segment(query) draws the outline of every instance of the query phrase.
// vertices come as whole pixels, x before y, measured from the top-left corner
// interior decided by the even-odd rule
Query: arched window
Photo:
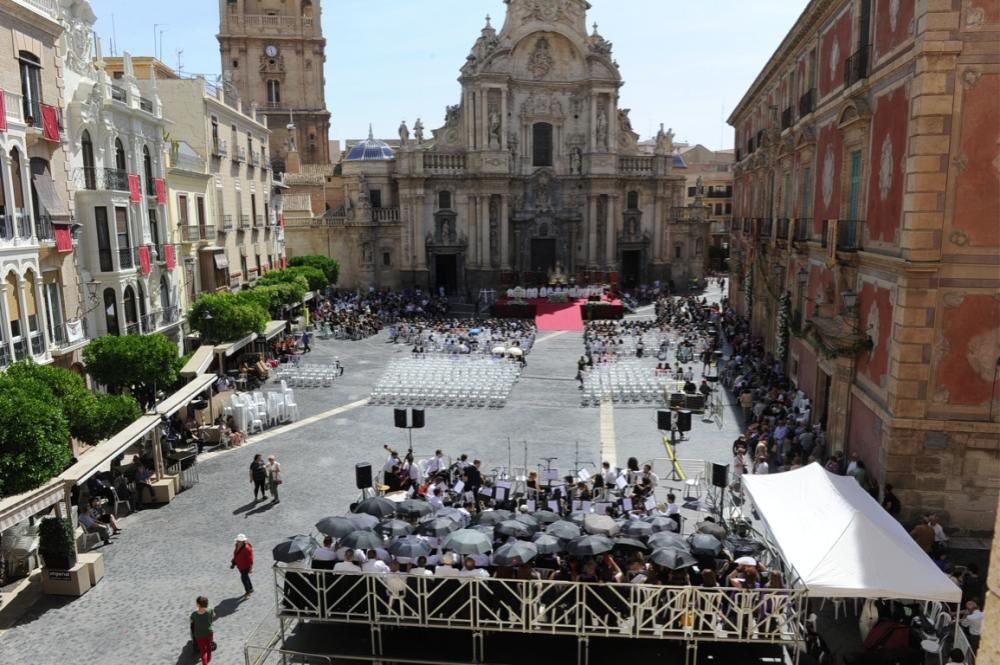
[[[639,210],[639,191],[629,191],[627,194],[627,209],[632,210]]]
[[[170,297],[170,290],[169,281],[166,275],[162,275],[160,281],[159,287],[160,309],[165,310],[171,306]]]
[[[83,130],[81,137],[81,149],[84,172],[85,188],[89,190],[96,190],[96,172],[93,145],[89,131]]]
[[[142,324],[141,328],[141,332],[146,333],[152,332],[155,326],[155,323],[147,317],[146,295],[143,288],[141,281],[137,283],[137,298],[140,320]]]
[[[30,52],[21,50],[18,55],[25,120],[29,126],[41,126],[40,104],[42,100],[41,79],[41,62],[38,56]]]
[[[121,140],[116,138],[115,143],[115,167],[121,171],[127,171],[127,163],[125,150]]]
[[[144,174],[146,182],[146,188],[147,194],[151,196],[155,195],[155,186],[153,180],[153,168],[150,154],[147,146],[143,145],[143,160]]]
[[[280,83],[278,80],[270,79],[266,82],[267,90],[267,103],[276,105],[281,102],[280,87]]]
[[[120,333],[118,318],[118,310],[115,292],[112,288],[106,288],[103,294],[106,322],[106,329],[108,334],[118,336]]]
[[[131,286],[127,286],[124,291],[123,296],[123,304],[126,326],[126,334],[134,334],[138,329],[138,311],[135,292]]]
[[[702,238],[697,238],[695,244],[695,255],[700,257],[703,253],[704,247],[704,242]]]
[[[313,14],[313,6],[311,0],[302,0],[301,7],[301,16],[304,18],[312,18]]]
[[[36,157],[31,157],[29,167],[32,178],[30,185],[30,190],[32,209],[36,225],[36,236],[41,239],[53,239],[53,233],[50,214],[43,201],[39,196],[35,183],[35,177],[40,176],[51,181],[48,160]]]
[[[537,167],[543,167],[552,166],[553,162],[553,126],[548,123],[535,123],[533,127],[532,135],[533,139],[533,165]]]
[[[440,191],[438,195],[438,208],[443,210],[447,210],[452,208],[452,196],[450,191]]]

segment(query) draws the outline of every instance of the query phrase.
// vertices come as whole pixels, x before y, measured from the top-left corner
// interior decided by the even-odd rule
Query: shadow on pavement
[[[251,501],[251,502],[239,507],[233,511],[232,515],[238,515],[247,511],[255,507],[259,502],[256,500]]]
[[[241,604],[246,598],[242,595],[225,599],[214,607],[217,619],[221,619],[236,612]]]
[[[276,505],[274,502],[269,502],[260,506],[246,513],[245,517],[249,518],[248,517],[252,515],[259,514],[268,511]]]

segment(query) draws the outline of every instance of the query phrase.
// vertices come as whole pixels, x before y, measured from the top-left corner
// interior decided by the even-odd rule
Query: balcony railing
[[[217,138],[213,139],[212,148],[212,155],[216,157],[224,157],[228,155],[228,149],[226,141]]]
[[[234,152],[233,161],[238,162],[246,162],[246,148],[241,146],[237,146]]]
[[[132,269],[135,265],[134,257],[132,248],[120,248],[118,251],[119,264],[120,270]]]
[[[149,99],[144,97],[140,97],[140,109],[149,113],[154,113],[154,106],[153,101]]]
[[[39,332],[31,334],[30,344],[31,350],[33,356],[40,356],[44,354],[45,350],[45,344],[43,335]]]
[[[260,214],[256,214],[254,218],[254,227],[264,227],[265,225],[264,219],[264,215]]]
[[[801,118],[807,115],[813,111],[815,107],[816,88],[811,88],[799,97],[799,117]]]
[[[731,187],[721,188],[723,189],[709,187],[706,193],[706,198],[732,198],[732,191]]]
[[[14,215],[9,213],[0,214],[0,240],[13,240],[17,235],[16,223]]]
[[[6,341],[0,339],[0,368],[4,368],[10,365],[10,356],[7,345]]]
[[[782,130],[790,128],[792,126],[793,116],[793,109],[790,105],[782,111],[781,120],[781,128]]]
[[[109,168],[104,168],[104,185],[106,189],[117,191],[129,191],[129,184],[128,173],[125,169]]]
[[[811,230],[813,226],[813,218],[797,218],[795,223],[794,240],[797,242],[806,242],[810,240],[811,234]]]
[[[15,361],[27,360],[29,357],[29,345],[28,341],[22,338],[22,339],[14,341],[14,357]]]
[[[400,221],[400,209],[397,207],[385,207],[383,208],[373,208],[371,211],[371,221],[378,223],[391,223]]]
[[[120,87],[116,86],[111,86],[111,96],[113,100],[123,102],[127,102],[127,94],[126,90]]]
[[[258,14],[244,15],[234,13],[223,16],[224,29],[226,33],[255,35],[264,34],[279,34],[284,35],[295,32],[310,34],[314,29],[314,19],[310,17],[286,16],[266,14],[262,15]]]
[[[141,325],[143,332],[148,333],[155,331],[157,327],[157,321],[158,317],[156,313],[151,313],[141,317]]]
[[[845,86],[849,87],[857,82],[867,78],[869,74],[871,46],[867,45],[861,47],[845,60]]]
[[[102,272],[113,272],[114,270],[112,256],[113,258],[113,253],[111,249],[99,249],[98,253],[100,270]]]
[[[234,226],[233,215],[226,214],[222,216],[222,226],[221,228],[222,232],[231,232],[234,230]]]
[[[862,227],[864,223],[863,220],[842,220],[837,220],[837,229],[836,247],[837,251],[851,252],[861,250],[861,245]]]
[[[778,240],[788,240],[789,236],[790,218],[779,218],[777,225],[777,236],[776,236]]]
[[[127,335],[142,335],[141,325],[139,322],[135,322],[126,324],[125,333]]]
[[[762,239],[770,239],[772,235],[773,220],[770,218],[762,218],[758,220],[758,236]]]
[[[58,7],[57,0],[17,0],[20,4],[29,6],[44,14],[48,15],[49,17],[56,18],[58,17]]]
[[[36,218],[36,237],[42,241],[53,241],[55,238],[54,229],[50,215],[46,213],[43,213]]]
[[[461,154],[433,153],[425,153],[423,156],[423,169],[432,171],[457,172],[465,169],[465,155]]]
[[[18,237],[25,240],[32,238],[32,222],[30,212],[24,209],[15,209],[14,214],[15,229]]]
[[[249,151],[249,164],[252,166],[258,166],[260,163],[260,152],[253,150]]]
[[[250,215],[244,214],[239,215],[239,226],[240,230],[245,230],[251,228],[251,220]]]
[[[175,305],[169,306],[163,309],[161,313],[161,325],[166,326],[176,322],[180,317],[179,307]]]
[[[20,124],[24,124],[22,96],[14,92],[4,90],[5,115],[8,122],[15,122]]]
[[[654,157],[644,157],[619,157],[618,162],[618,167],[619,171],[624,173],[647,174],[652,173],[654,168]]]
[[[208,240],[213,240],[215,237],[215,227],[211,225],[200,226],[179,225],[180,234],[183,242],[194,242]]]

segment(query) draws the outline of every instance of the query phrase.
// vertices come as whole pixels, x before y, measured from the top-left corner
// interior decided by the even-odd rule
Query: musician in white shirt
[[[614,487],[619,473],[617,468],[613,466],[608,462],[602,462],[604,482],[607,487]]]
[[[362,568],[353,561],[354,557],[354,553],[352,550],[348,550],[344,561],[341,561],[336,564],[333,569],[334,572],[351,572],[358,573],[362,572]]]
[[[427,462],[425,471],[428,476],[431,476],[439,472],[447,470],[447,462],[445,459],[441,450],[435,450],[435,456]]]
[[[429,503],[435,512],[444,508],[443,493],[441,489],[436,487],[433,491],[433,494],[429,500]]]

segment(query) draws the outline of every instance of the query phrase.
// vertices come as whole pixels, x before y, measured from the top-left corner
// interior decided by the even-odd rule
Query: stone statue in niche
[[[491,260],[491,265],[496,268],[499,264],[499,250],[498,243],[500,215],[500,200],[498,196],[491,196],[489,206],[489,245]]]
[[[665,131],[664,130],[664,124],[661,122],[659,131],[656,137],[656,145],[655,152],[659,155],[670,155],[673,151],[673,142],[674,134],[671,128]]]
[[[576,145],[570,152],[570,174],[582,174],[582,163],[583,155],[580,147]]]
[[[608,123],[607,112],[603,109],[598,111],[596,132],[597,138],[597,148],[608,150]]]
[[[597,200],[596,221],[597,235],[598,261],[604,263],[605,253],[606,224],[607,222],[607,199],[603,196],[599,196]]]
[[[398,131],[399,133],[400,145],[405,148],[408,144],[410,133],[405,120],[403,120],[400,125]]]
[[[540,79],[547,75],[551,70],[554,64],[554,60],[550,51],[550,46],[547,38],[543,37],[536,42],[534,50],[528,61],[527,67],[529,71],[535,79]]]
[[[422,122],[419,117],[414,124],[414,135],[416,142],[418,145],[423,143],[424,135],[424,127]]]
[[[442,220],[440,226],[440,236],[441,242],[450,242],[451,238],[451,232],[450,225],[448,220]]]
[[[502,130],[500,113],[494,108],[488,113],[489,144],[491,148],[499,148],[501,144]]]
[[[508,134],[508,147],[510,152],[512,168],[516,168],[516,163],[518,152],[518,141],[517,134],[513,131]]]
[[[703,177],[699,175],[696,181],[695,190],[696,188],[696,197],[701,199],[704,195],[704,184]]]
[[[622,109],[618,110],[619,126],[622,132],[629,133],[633,131],[632,125],[629,117],[630,109]]]

